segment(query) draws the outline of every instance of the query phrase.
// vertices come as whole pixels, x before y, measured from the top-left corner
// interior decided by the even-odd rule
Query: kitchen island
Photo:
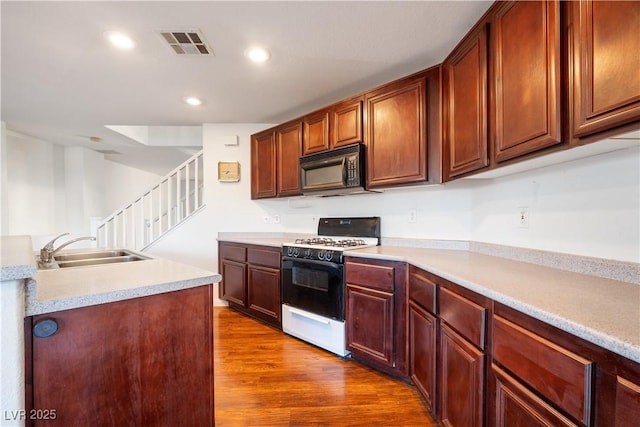
[[[220,275],[182,264],[156,258],[115,264],[37,271],[30,238],[3,238],[2,278],[11,277],[18,271],[27,272],[15,281],[23,288],[26,284],[26,297],[15,298],[13,304],[3,298],[3,305],[22,305],[15,309],[15,315],[24,317],[23,340],[19,331],[12,334],[18,339],[16,354],[24,347],[26,364],[23,384],[9,384],[19,391],[25,382],[26,402],[7,402],[4,425],[37,425],[45,422],[49,425],[98,424],[126,425],[150,423],[160,425],[196,424],[213,425],[212,304],[212,284],[220,281]],[[30,262],[14,264],[17,254]]]

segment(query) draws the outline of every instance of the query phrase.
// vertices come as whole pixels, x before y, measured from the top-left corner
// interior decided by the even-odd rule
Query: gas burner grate
[[[298,239],[295,240],[295,244],[299,244],[314,245],[323,246],[346,247],[354,247],[359,246],[366,245],[365,241],[361,239],[349,239],[335,240],[331,238],[315,237],[314,238]]]

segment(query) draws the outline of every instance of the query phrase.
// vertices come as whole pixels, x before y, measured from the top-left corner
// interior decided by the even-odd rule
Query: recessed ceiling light
[[[108,31],[104,34],[110,42],[115,46],[121,49],[132,49],[135,45],[134,41],[127,35],[123,33],[119,32],[112,31]]]
[[[269,51],[261,47],[251,47],[246,52],[246,56],[252,61],[258,63],[263,63],[270,59],[270,55]]]
[[[186,97],[184,98],[184,102],[190,105],[194,106],[198,106],[202,104],[202,100],[198,99],[200,98],[189,96],[191,97]]]

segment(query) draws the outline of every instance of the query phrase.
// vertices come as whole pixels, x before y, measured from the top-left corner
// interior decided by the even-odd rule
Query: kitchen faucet
[[[53,256],[59,251],[65,247],[69,245],[78,241],[84,240],[88,240],[95,241],[96,238],[92,236],[80,237],[69,241],[64,243],[57,248],[54,249],[53,245],[55,241],[64,236],[68,235],[70,233],[64,233],[49,241],[40,251],[40,263],[47,265],[53,263]]]

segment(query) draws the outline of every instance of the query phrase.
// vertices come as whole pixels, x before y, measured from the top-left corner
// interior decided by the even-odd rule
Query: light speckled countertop
[[[396,261],[404,261],[559,328],[565,331],[640,363],[640,285],[612,280],[467,251],[383,246],[345,252],[345,255]]]
[[[3,280],[26,279],[26,299],[25,316],[49,313],[74,308],[111,302],[179,290],[219,282],[222,276],[193,266],[162,259],[153,258],[140,261],[62,269],[38,270],[30,236],[5,237],[1,238],[2,248],[2,256],[0,271]]]
[[[26,305],[26,316],[47,313],[85,306],[105,303],[179,290],[219,282],[222,276],[191,266],[162,259],[149,259],[140,261],[52,270],[40,270],[32,278],[27,280]]]
[[[0,281],[19,280],[30,277],[36,273],[37,269],[32,249],[32,241],[30,236],[3,236],[0,240]]]
[[[640,285],[494,256],[479,253],[464,249],[445,249],[386,245],[384,237],[382,246],[345,252],[345,256],[352,256],[406,262],[522,312],[572,334],[640,363]],[[217,240],[277,247],[292,240],[290,236],[265,236],[222,235]]]

